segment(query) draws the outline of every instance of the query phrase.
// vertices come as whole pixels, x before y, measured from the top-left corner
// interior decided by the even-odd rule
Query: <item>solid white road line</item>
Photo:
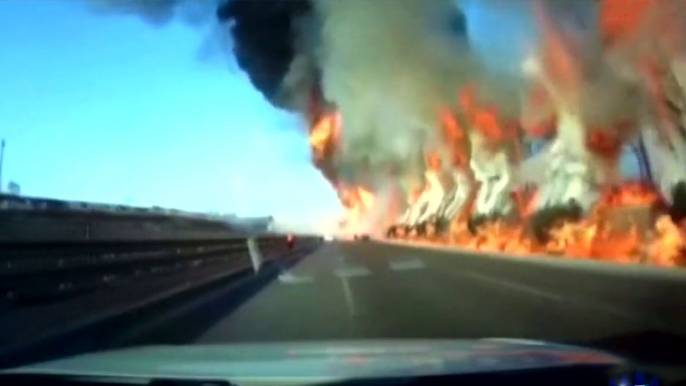
[[[362,267],[345,267],[343,268],[339,268],[334,271],[334,275],[340,278],[355,277],[359,277],[371,275],[371,271],[369,269]]]
[[[414,270],[419,269],[424,269],[425,265],[423,261],[418,259],[414,259],[410,260],[406,260],[390,261],[389,264],[391,270],[398,271]]]
[[[289,272],[286,272],[279,275],[278,280],[283,284],[295,284],[312,283],[314,280],[311,276],[296,276]]]
[[[530,295],[548,299],[557,302],[574,304],[578,306],[590,308],[606,312],[625,319],[632,320],[638,320],[637,316],[607,304],[594,302],[583,299],[579,299],[539,289],[522,284],[509,281],[499,278],[484,275],[473,272],[464,271],[462,274],[469,277],[498,286],[525,293]]]

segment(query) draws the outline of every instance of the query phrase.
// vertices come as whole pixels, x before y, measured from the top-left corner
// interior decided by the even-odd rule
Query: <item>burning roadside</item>
[[[604,39],[595,56],[583,57],[586,40],[566,33],[561,26],[569,20],[556,20],[543,2],[534,3],[534,9],[543,34],[537,51],[523,62],[524,105],[514,117],[484,95],[479,84],[458,81],[454,102],[443,98],[436,108],[431,136],[425,136],[416,147],[423,155],[420,170],[424,177],[419,179],[409,171],[392,176],[401,180],[398,194],[405,209],[391,226],[374,230],[386,237],[412,241],[426,241],[484,251],[514,254],[542,254],[664,266],[686,266],[686,223],[683,219],[683,187],[686,182],[686,163],[682,155],[686,145],[684,89],[673,74],[670,62],[677,58],[642,51],[630,57],[621,51],[641,40],[660,41],[666,37],[649,26],[664,10],[655,2],[642,19],[630,12],[620,24],[617,13],[628,11],[606,0],[600,8],[599,34]],[[343,226],[356,232],[364,222],[364,230],[379,220],[369,214],[374,204],[374,189],[360,187],[368,198],[346,201],[351,214]],[[650,170],[642,181],[626,181],[620,177],[618,166],[623,150],[631,146],[643,148],[641,167]],[[347,114],[333,111],[338,125],[329,140],[338,144],[345,140],[347,119],[359,119],[359,109]],[[545,141],[547,145],[541,154],[527,151],[527,143],[533,140]],[[525,175],[537,159],[544,158],[537,176]],[[419,117],[426,110],[409,108],[404,115],[408,120]],[[387,95],[387,104],[403,103]],[[314,129],[311,135],[316,138],[319,130]]]
[[[216,8],[218,27],[213,30],[231,37],[233,54],[256,88],[275,106],[297,112],[307,120],[313,164],[337,192],[348,216],[341,222],[341,233],[366,233],[409,241],[422,240],[480,250],[518,254],[543,253],[554,255],[666,266],[686,266],[686,0],[532,0],[502,3],[498,10],[528,21],[527,28],[489,27],[524,43],[521,56],[485,55],[478,51],[467,7],[478,3],[455,0],[301,0],[258,2],[251,0],[206,0]],[[157,21],[179,12],[192,0],[173,0],[163,8],[135,7],[142,16],[159,15]],[[629,182],[620,172],[621,155],[631,148],[637,158],[642,178]],[[509,62],[515,69],[506,73],[494,70],[494,62]],[[534,151],[532,143],[543,143],[541,150]],[[147,1],[128,0],[139,5]]]

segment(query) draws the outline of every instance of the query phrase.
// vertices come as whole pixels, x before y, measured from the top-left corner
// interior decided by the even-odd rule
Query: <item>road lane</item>
[[[296,265],[198,338],[197,343],[330,340],[335,339],[424,338],[462,338],[503,337],[537,339],[588,344],[616,337],[655,332],[683,338],[686,334],[686,277],[677,276],[667,279],[634,280],[633,275],[589,273],[562,267],[530,265],[518,260],[490,259],[478,256],[408,248],[370,243],[329,243]]]
[[[456,287],[451,291],[444,279],[435,280],[435,273],[420,269],[397,271],[391,269],[391,262],[408,260],[402,257],[368,256],[361,257],[352,255],[338,245],[328,245],[288,272],[295,278],[310,277],[314,279],[306,283],[273,283],[203,335],[198,342],[276,341],[329,339],[451,337],[480,337],[483,324],[489,322],[499,309],[479,306],[489,300],[487,292],[470,289],[479,283],[465,281],[451,284]],[[369,272],[364,275],[340,275],[341,272]]]
[[[543,260],[514,257],[480,255],[412,248],[417,253],[421,254],[436,272],[448,272],[456,276],[469,276],[498,287],[505,287],[518,292],[525,292],[534,297],[547,297],[569,305],[582,306],[590,313],[612,314],[640,322],[642,327],[653,330],[662,330],[677,334],[686,334],[686,270],[631,266],[598,262],[548,258]],[[365,249],[370,248],[373,254],[386,253],[406,253],[407,247],[370,245],[351,245],[349,249],[354,254],[364,255],[371,253]]]

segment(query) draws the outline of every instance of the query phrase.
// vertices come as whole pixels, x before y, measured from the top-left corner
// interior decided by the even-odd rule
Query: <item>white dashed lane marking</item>
[[[421,269],[425,268],[425,264],[422,260],[414,259],[404,260],[393,261],[389,262],[390,269],[394,271],[399,271],[414,270]]]
[[[280,274],[278,280],[283,284],[300,284],[309,283],[313,282],[313,278],[309,276],[296,276],[288,272]]]
[[[346,267],[342,268],[334,270],[334,275],[340,278],[355,277],[368,276],[371,272],[367,268],[361,267]]]
[[[579,299],[532,287],[519,283],[508,281],[502,278],[498,278],[484,275],[473,272],[462,272],[463,275],[504,288],[529,294],[530,295],[548,299],[552,301],[563,303],[574,304],[578,306],[594,309],[598,311],[603,311],[625,319],[634,320],[639,320],[637,316],[620,309],[613,307],[615,306],[595,302],[584,299]]]

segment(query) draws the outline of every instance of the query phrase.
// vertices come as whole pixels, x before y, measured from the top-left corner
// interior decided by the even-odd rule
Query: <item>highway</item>
[[[681,270],[616,265],[594,262],[485,256],[461,252],[414,248],[370,242],[328,242],[292,267],[283,270],[276,279],[194,338],[194,343],[207,344],[243,342],[312,341],[350,339],[415,338],[469,338],[500,337],[547,340],[601,348],[639,360],[686,363],[686,274]]]

